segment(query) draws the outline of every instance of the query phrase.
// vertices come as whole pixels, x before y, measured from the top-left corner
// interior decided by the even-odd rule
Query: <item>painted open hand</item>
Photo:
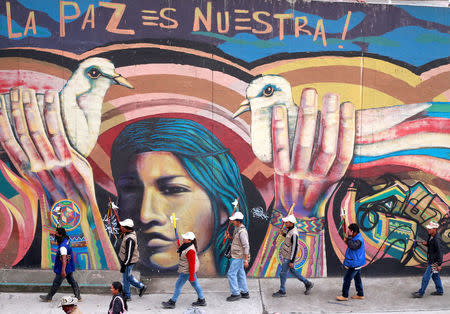
[[[296,203],[294,211],[301,216],[308,216],[311,210],[323,192],[333,183],[341,179],[352,159],[355,135],[355,112],[353,104],[347,102],[340,104],[339,96],[331,93],[324,95],[322,103],[322,111],[318,119],[318,96],[315,89],[305,89],[302,93],[293,142],[291,151],[289,139],[289,124],[286,106],[276,104],[273,109],[272,122],[273,159],[275,182],[275,208],[289,208],[290,204]]]
[[[92,170],[86,159],[77,152],[69,145],[61,118],[60,107],[60,99],[57,92],[47,90],[41,103],[42,109],[42,115],[35,90],[14,88],[10,92],[10,111],[7,107],[7,103],[2,94],[0,100],[1,104],[0,115],[0,142],[16,168],[27,181],[31,182],[44,200],[45,204],[41,204],[41,213],[43,229],[52,228],[50,209],[53,203],[62,199],[70,199],[79,205],[81,212],[81,228],[88,247],[91,268],[100,268],[100,264],[93,251],[99,249],[103,250],[108,268],[117,270],[119,263],[107,235],[96,203]],[[101,243],[101,247],[94,249],[98,239]],[[12,122],[9,118],[8,111],[11,112]],[[42,242],[47,241],[44,235]],[[88,221],[93,221],[92,227]]]

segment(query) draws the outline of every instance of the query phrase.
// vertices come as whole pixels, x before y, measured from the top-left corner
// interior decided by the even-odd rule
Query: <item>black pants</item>
[[[50,291],[48,294],[48,298],[51,299],[57,291],[60,286],[64,280],[64,278],[66,278],[68,282],[72,287],[75,297],[80,298],[80,292],[78,284],[75,280],[72,273],[66,275],[66,277],[62,277],[60,274],[56,274]]]

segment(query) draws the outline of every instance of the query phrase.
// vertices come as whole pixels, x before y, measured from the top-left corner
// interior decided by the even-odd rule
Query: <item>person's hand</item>
[[[120,263],[121,267],[120,265],[120,273],[125,273],[126,267],[124,263]]]
[[[247,269],[249,266],[249,262],[248,261],[244,261],[244,263],[243,264],[245,269]]]
[[[232,238],[227,230],[226,232],[225,230],[225,238],[229,239],[233,239]]]
[[[64,270],[61,271],[61,275],[64,279],[66,276],[66,271]]]
[[[14,165],[21,175],[37,189],[45,201],[41,206],[41,215],[44,229],[52,229],[50,209],[53,203],[62,199],[70,199],[78,205],[81,211],[81,219],[87,219],[87,212],[90,211],[95,228],[91,228],[88,223],[81,223],[83,234],[87,236],[94,232],[96,238],[100,239],[101,246],[92,249],[93,251],[102,250],[105,256],[108,269],[117,269],[119,265],[116,255],[111,245],[96,203],[92,170],[86,159],[78,153],[69,145],[61,118],[59,96],[56,91],[46,91],[43,104],[43,115],[41,116],[35,91],[31,89],[12,88],[10,92],[11,108],[13,123],[9,120],[7,104],[2,97],[0,112],[0,142]],[[90,262],[99,265],[96,256],[89,256]],[[87,241],[88,246],[95,246],[95,241]]]
[[[436,268],[438,272],[440,272],[442,268],[442,266],[437,266]]]
[[[294,264],[293,263],[289,263],[289,266],[291,269],[294,268]]]
[[[352,159],[355,139],[355,112],[354,105],[349,102],[341,103],[338,95],[330,93],[323,97],[320,119],[318,119],[318,95],[315,89],[308,88],[303,90],[298,113],[295,137],[291,151],[289,145],[289,132],[287,110],[285,106],[279,105],[274,106],[272,117],[273,162],[275,181],[275,209],[283,208],[287,210],[290,204],[295,203],[295,212],[301,216],[308,216],[311,210],[320,196],[329,186],[343,177]]]

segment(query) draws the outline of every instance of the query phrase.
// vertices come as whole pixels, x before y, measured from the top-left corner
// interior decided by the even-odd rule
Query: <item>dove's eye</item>
[[[270,85],[268,86],[264,89],[263,94],[265,97],[269,97],[270,96],[274,93],[274,89],[273,86]]]
[[[90,76],[88,77],[90,77],[94,79],[98,78],[101,74],[101,73],[98,69],[94,68],[93,68],[91,69],[86,73]]]

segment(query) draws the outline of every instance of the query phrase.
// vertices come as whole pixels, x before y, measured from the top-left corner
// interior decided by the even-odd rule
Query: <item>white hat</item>
[[[122,226],[125,227],[132,228],[134,227],[134,223],[132,219],[126,219],[120,222],[121,227]]]
[[[192,232],[188,232],[184,234],[182,234],[182,238],[185,239],[190,240],[194,240],[195,238],[195,234]]]
[[[70,305],[76,305],[78,301],[79,300],[75,297],[71,296],[63,296],[58,306],[60,307]]]
[[[240,212],[235,212],[235,214],[234,214],[230,217],[228,218],[233,221],[234,220],[242,220],[244,219],[244,215]]]
[[[290,222],[296,224],[297,222],[296,218],[291,214],[292,215],[289,215],[283,218],[282,219],[283,222]]]
[[[439,224],[433,221],[430,221],[428,225],[425,227],[428,229],[437,229],[439,226]]]

